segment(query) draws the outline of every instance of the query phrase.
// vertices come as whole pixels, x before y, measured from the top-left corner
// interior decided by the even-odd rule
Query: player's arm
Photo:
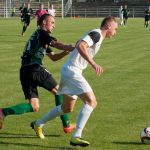
[[[56,61],[62,58],[68,54],[68,53],[74,49],[74,47],[70,45],[65,45],[57,41],[57,39],[51,36],[49,36],[49,34],[42,30],[39,30],[39,40],[41,44],[41,46],[42,44],[44,48],[46,44],[47,51],[49,51],[51,52],[47,53],[48,57],[54,61]],[[50,46],[52,46],[58,49],[64,50],[62,52],[55,54],[52,52],[50,50]]]
[[[52,61],[56,61],[61,59],[70,53],[68,52],[70,51],[63,51],[59,53],[54,53],[49,46],[48,48],[47,46],[47,55]]]
[[[51,36],[43,30],[41,30],[39,31],[40,37],[40,43],[42,43],[42,45],[48,45],[52,47],[54,47],[60,50],[69,51],[71,51],[75,48],[71,45],[64,44],[60,42],[56,39],[56,38]]]
[[[79,44],[78,43],[76,47],[77,49],[81,55],[94,69],[97,75],[100,75],[103,71],[102,67],[97,64],[93,59],[92,57],[88,52],[89,45],[87,44],[88,43],[82,40]]]
[[[74,46],[70,45],[64,44],[60,42],[56,39],[55,38],[50,42],[50,46],[54,47],[60,50],[71,51],[75,48]],[[53,37],[52,36],[52,38],[53,38]]]

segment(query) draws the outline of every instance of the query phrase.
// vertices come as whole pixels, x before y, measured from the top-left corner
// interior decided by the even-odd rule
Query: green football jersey
[[[44,57],[44,55],[52,51],[50,48],[45,49],[46,45],[50,45],[51,41],[55,39],[54,38],[50,36],[47,32],[41,29],[37,29],[31,36],[27,42],[25,47],[24,50],[23,54],[21,58],[22,58],[22,66],[21,64],[22,68],[24,66],[35,64],[37,64],[42,65],[42,61]]]
[[[123,8],[122,11],[124,16],[128,16],[129,14],[129,9],[127,9]]]

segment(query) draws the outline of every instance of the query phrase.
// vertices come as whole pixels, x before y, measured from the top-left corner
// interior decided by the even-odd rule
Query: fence
[[[110,15],[114,15],[112,16],[118,17],[119,15],[119,7],[117,6],[99,6],[92,8],[93,7],[85,8],[75,8],[73,5],[72,7],[68,12],[66,17],[85,17],[83,18],[90,17],[104,17]],[[144,6],[131,6],[133,7],[129,7],[130,12],[129,17],[144,17],[144,13],[145,9]],[[56,12],[56,17],[60,17],[62,16],[62,12],[61,3],[56,8],[55,6]],[[0,2],[0,16],[3,17],[4,17],[5,12],[4,5],[3,6]],[[31,5],[34,11],[35,12],[38,8],[39,3],[38,3],[31,4]],[[16,10],[16,16],[19,16],[20,14],[19,8],[21,4],[21,3],[17,5]],[[49,8],[48,7],[48,3],[45,3],[45,9]]]
[[[119,17],[119,8],[104,7],[102,8],[98,7],[96,8],[83,8],[77,9],[73,8],[68,14],[67,16],[70,17],[85,17],[83,18],[92,17],[104,17],[110,15],[117,17]],[[129,8],[130,12],[129,17],[144,17],[144,11],[145,11],[144,7],[132,7],[134,8]]]
[[[4,0],[1,2],[0,0],[0,17],[4,17],[8,18],[6,17],[11,17],[12,9],[14,7],[15,7],[16,13],[15,12],[16,16],[20,16],[20,11],[19,9],[23,3],[24,2],[20,0],[20,1],[15,0],[17,1],[8,0]],[[43,0],[38,0],[41,2],[30,2],[31,6],[31,8],[32,8],[34,12],[38,9],[39,9],[39,4],[42,2],[43,3],[45,7],[44,8],[44,9],[48,9],[49,7],[49,3],[51,2],[47,1],[43,2],[41,1]],[[51,1],[54,3],[52,3],[55,7],[55,9],[61,10],[61,1]]]

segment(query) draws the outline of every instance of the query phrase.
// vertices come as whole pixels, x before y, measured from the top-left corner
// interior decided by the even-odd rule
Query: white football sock
[[[93,108],[87,104],[85,104],[81,109],[78,115],[76,126],[76,129],[73,135],[73,137],[81,137],[83,129],[85,126],[93,110]]]
[[[46,114],[40,119],[37,120],[36,123],[38,126],[43,127],[46,122],[55,118],[58,116],[63,115],[64,114],[61,108],[61,105],[57,106],[50,111]]]

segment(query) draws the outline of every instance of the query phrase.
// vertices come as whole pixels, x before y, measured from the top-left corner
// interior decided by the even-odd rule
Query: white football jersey
[[[100,48],[101,44],[103,40],[103,35],[102,37],[101,30],[99,29],[96,29],[92,30],[85,34],[78,42],[78,45],[81,41],[85,41],[89,46],[88,51],[91,56],[94,57],[96,53],[97,53]],[[82,70],[86,68],[88,64],[88,63],[80,54],[76,48],[70,53],[70,54],[69,58],[65,64],[64,64],[63,68],[76,68]]]
[[[48,14],[53,15],[51,16],[55,17],[56,13],[55,9],[48,9]]]

